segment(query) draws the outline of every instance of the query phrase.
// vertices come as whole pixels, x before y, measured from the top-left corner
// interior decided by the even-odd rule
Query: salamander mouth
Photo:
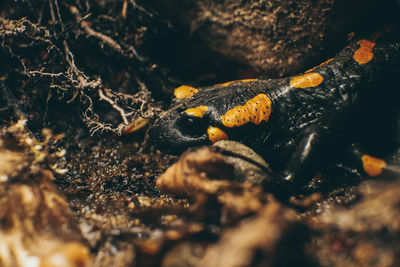
[[[170,154],[180,154],[189,147],[203,145],[209,143],[207,132],[207,123],[200,118],[184,115],[186,114],[169,114],[156,120],[152,128],[149,133],[151,142],[157,146],[160,150]]]

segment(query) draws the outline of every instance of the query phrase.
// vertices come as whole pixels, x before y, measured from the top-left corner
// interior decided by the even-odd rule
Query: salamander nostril
[[[181,133],[184,135],[192,137],[198,137],[203,136],[206,132],[208,125],[206,121],[202,118],[186,115],[184,115],[178,120],[177,125]]]

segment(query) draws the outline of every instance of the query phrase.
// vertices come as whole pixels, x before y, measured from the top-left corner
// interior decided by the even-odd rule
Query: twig
[[[123,19],[126,19],[127,11],[128,4],[128,0],[124,0],[123,3],[121,15]]]
[[[81,26],[86,32],[89,36],[92,36],[101,40],[106,44],[110,46],[113,49],[122,54],[123,54],[123,51],[120,45],[110,37],[102,33],[98,32],[94,30],[90,27],[88,22],[84,21],[81,17],[79,11],[75,6],[71,6],[70,9],[71,12],[76,18],[80,23]]]
[[[53,2],[51,1],[49,1],[49,4],[50,14],[53,22],[57,21],[56,20],[54,12]]]
[[[132,5],[132,6],[145,13],[150,17],[154,17],[152,16],[154,15],[141,6],[137,5],[137,4],[135,0],[130,0],[130,2]]]
[[[136,50],[132,45],[128,46],[127,52],[131,52],[131,55],[130,53],[126,53],[122,48],[115,40],[108,36],[100,32],[98,32],[94,30],[90,27],[88,22],[81,18],[79,11],[75,6],[71,6],[70,8],[70,12],[76,17],[76,19],[88,35],[96,38],[100,40],[114,50],[120,54],[124,56],[127,56],[132,57],[132,55],[137,58],[140,62],[146,60],[138,54]]]
[[[58,0],[54,0],[55,5],[57,13],[57,15],[59,22],[61,26],[61,29],[63,32],[64,28],[63,23],[61,18],[58,2]]]
[[[44,76],[48,76],[52,78],[61,77],[59,76],[64,76],[64,73],[63,72],[57,73],[50,73],[39,71],[30,71],[27,73],[34,75],[38,74],[39,75]]]
[[[119,112],[125,124],[128,125],[129,123],[129,122],[126,115],[125,111],[119,106],[111,99],[105,95],[101,89],[98,90],[98,91],[100,99],[101,100],[107,101],[113,108]]]

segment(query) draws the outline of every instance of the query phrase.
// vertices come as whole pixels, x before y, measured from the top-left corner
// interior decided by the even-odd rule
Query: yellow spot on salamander
[[[209,127],[207,130],[209,138],[209,140],[213,143],[214,143],[221,140],[226,140],[228,139],[228,135],[223,131],[220,129],[216,127]]]
[[[324,79],[321,74],[314,72],[309,72],[311,73],[307,73],[300,76],[297,76],[291,79],[290,81],[290,85],[295,88],[303,88],[314,87],[320,85],[323,81]]]
[[[148,124],[149,120],[141,117],[139,117],[133,121],[123,128],[122,133],[123,134],[129,134],[138,131],[144,127]]]
[[[237,80],[226,82],[227,83],[216,84],[216,86],[227,86],[237,82],[250,82],[258,80],[256,79],[243,79],[241,80]]]
[[[381,174],[382,172],[382,168],[385,168],[387,165],[385,161],[381,159],[377,158],[368,155],[364,155],[361,157],[364,171],[370,176],[377,176]]]
[[[182,99],[191,97],[196,94],[199,90],[193,87],[185,85],[183,85],[175,89],[174,94],[174,96],[178,99]]]
[[[208,111],[208,107],[203,105],[196,107],[185,110],[185,112],[189,115],[196,117],[202,118],[204,114]]]
[[[326,61],[317,66],[314,67],[306,71],[305,73],[308,73],[315,70],[317,68],[323,66],[327,64],[333,60],[335,59],[333,58],[331,58]]]
[[[354,60],[358,62],[360,64],[365,64],[371,61],[374,56],[372,50],[376,43],[365,39],[363,40],[358,41],[359,46],[360,46],[355,52],[353,56]]]
[[[224,126],[232,128],[243,125],[250,122],[258,125],[263,121],[267,122],[271,113],[271,108],[272,102],[269,97],[265,94],[259,94],[250,100],[246,102],[243,106],[238,106],[228,111],[223,115],[221,116],[221,120]]]
[[[364,39],[359,41],[356,43],[360,46],[359,47],[355,52],[353,56],[354,60],[355,60],[360,64],[365,64],[369,62],[373,59],[374,55],[372,51],[376,44],[375,43],[381,35],[388,33],[392,31],[394,27],[394,25],[389,25],[387,26],[381,30],[376,32],[369,38],[368,39],[370,40]]]

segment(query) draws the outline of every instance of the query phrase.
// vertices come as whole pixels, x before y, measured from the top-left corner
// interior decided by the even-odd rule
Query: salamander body
[[[222,139],[229,139],[239,141],[254,149],[263,156],[279,174],[281,180],[291,183],[304,183],[304,179],[310,176],[315,165],[320,159],[320,152],[328,148],[344,126],[344,121],[362,102],[369,101],[371,108],[376,108],[374,96],[375,92],[371,91],[376,85],[395,73],[400,65],[400,43],[391,37],[387,38],[384,30],[368,38],[352,42],[334,57],[302,74],[280,79],[259,80],[255,79],[235,81],[199,89],[188,86],[181,86],[175,90],[175,100],[169,109],[155,122],[149,136],[159,148],[178,154],[189,147],[212,143]],[[383,92],[387,88],[381,88]]]

